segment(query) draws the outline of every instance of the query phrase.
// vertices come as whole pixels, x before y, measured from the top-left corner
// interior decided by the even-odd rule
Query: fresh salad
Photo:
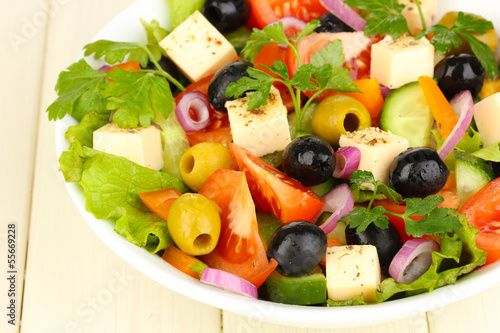
[[[145,43],[99,40],[84,46],[84,56],[104,59],[108,65],[93,69],[83,57],[60,73],[56,88],[59,97],[47,109],[50,120],[73,116],[80,124],[68,128],[65,136],[70,145],[58,160],[66,182],[77,182],[84,190],[87,210],[99,219],[113,219],[116,232],[195,279],[248,296],[287,304],[336,306],[370,304],[424,293],[455,282],[459,276],[500,258],[500,131],[500,91],[499,68],[494,56],[499,40],[490,20],[470,13],[450,12],[436,19],[437,0],[298,0],[205,0],[181,1],[168,0],[171,27],[161,27],[158,22],[141,20],[147,39]]]

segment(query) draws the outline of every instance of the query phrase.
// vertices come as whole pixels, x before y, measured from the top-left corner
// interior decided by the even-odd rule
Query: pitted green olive
[[[207,254],[213,251],[217,244],[220,234],[221,229],[220,210],[219,206],[213,201],[199,194],[187,193],[181,196],[173,203],[168,215],[167,222],[168,229],[176,245],[184,252],[194,256]]]
[[[334,95],[324,99],[317,107],[312,116],[312,125],[313,133],[329,142],[334,147],[338,147],[340,136],[345,133],[364,129],[371,126],[371,118],[369,113],[365,106],[353,97],[342,95]]]
[[[212,142],[203,142],[195,145],[188,149],[183,155],[180,161],[180,170],[181,176],[186,185],[194,191],[199,191],[206,180],[213,172],[220,168],[227,169],[236,169],[236,164],[228,148],[221,144]]]

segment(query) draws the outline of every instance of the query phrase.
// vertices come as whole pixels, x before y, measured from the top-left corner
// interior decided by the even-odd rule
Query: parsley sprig
[[[157,70],[144,69],[142,70],[126,71],[119,68],[104,74],[94,69],[82,58],[60,73],[56,86],[58,97],[47,109],[48,115],[50,120],[62,119],[68,113],[78,120],[82,119],[85,114],[92,112],[96,112],[103,115],[110,115],[113,111],[113,121],[123,128],[141,126],[148,127],[155,118],[157,113],[162,113],[164,117],[168,117],[173,108],[173,101],[168,80],[172,82],[183,92],[184,87],[169,74],[162,69],[158,62],[165,51],[157,44],[163,39],[167,33],[154,19],[150,24],[141,19],[144,28],[147,36],[147,43],[119,42],[99,40],[85,46],[85,55],[94,54],[95,59],[103,57],[109,64],[120,63],[128,57],[127,61],[137,60],[143,68],[150,62],[156,65]]]
[[[456,231],[461,227],[461,223],[455,216],[451,214],[448,208],[437,207],[437,205],[443,202],[443,198],[438,195],[431,195],[424,198],[408,198],[404,200],[406,204],[406,209],[404,213],[400,214],[389,211],[381,206],[372,207],[373,202],[378,192],[382,193],[390,200],[397,203],[401,202],[401,196],[396,192],[383,183],[375,180],[372,173],[368,171],[354,171],[351,175],[351,191],[367,184],[371,184],[374,188],[373,196],[367,207],[359,207],[343,217],[340,221],[343,222],[349,221],[350,228],[355,228],[358,233],[364,231],[372,222],[378,227],[384,229],[389,226],[389,221],[387,215],[392,215],[404,219],[406,232],[409,236],[420,237],[424,235],[439,234]],[[415,217],[422,217],[420,220]]]
[[[493,53],[487,45],[474,36],[474,34],[483,35],[489,30],[494,28],[492,22],[484,19],[480,19],[475,15],[459,12],[455,24],[449,28],[443,25],[435,25],[427,27],[419,1],[414,1],[417,7],[421,18],[423,30],[416,35],[416,39],[433,34],[430,40],[439,54],[443,54],[449,51],[454,47],[459,47],[463,42],[462,38],[468,42],[472,51],[491,78],[495,78],[500,73],[495,61]],[[346,4],[355,8],[369,11],[366,17],[367,22],[364,34],[374,36],[378,34],[383,35],[389,34],[395,39],[404,34],[413,35],[410,31],[406,20],[401,11],[406,7],[395,0],[345,0]]]
[[[272,66],[260,65],[278,76],[274,77],[261,70],[251,67],[247,71],[250,77],[244,77],[237,81],[229,84],[225,93],[226,97],[236,98],[248,91],[255,91],[250,97],[248,111],[254,110],[266,104],[272,84],[276,82],[281,82],[289,89],[297,117],[297,133],[302,129],[303,112],[317,96],[326,90],[334,90],[342,92],[360,92],[349,75],[348,69],[341,67],[344,62],[344,56],[342,44],[339,40],[334,41],[312,56],[309,64],[302,64],[297,46],[297,42],[311,33],[319,26],[319,21],[313,20],[306,25],[299,35],[289,39],[285,33],[282,22],[271,26],[267,26],[262,30],[254,29],[249,41],[241,52],[244,58],[253,60],[263,47],[270,44],[285,44],[290,48],[297,58],[298,68],[294,75],[290,77],[286,64],[281,61],[275,61]],[[301,107],[301,93],[305,90],[316,91],[305,104]]]
[[[391,34],[395,40],[396,39],[403,34],[407,33],[411,34],[406,19],[402,14],[403,9],[405,8],[405,4],[401,4],[396,0],[346,0],[345,3],[350,6],[357,8],[357,9],[369,11],[366,17],[367,21],[365,32],[366,35],[374,36],[378,34],[382,35]]]

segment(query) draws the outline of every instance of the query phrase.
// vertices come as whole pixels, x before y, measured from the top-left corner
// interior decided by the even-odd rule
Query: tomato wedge
[[[300,19],[306,22],[319,18],[323,14],[329,11],[321,4],[319,0],[249,0],[252,9],[250,18],[246,26],[260,28],[261,29],[270,23],[279,19],[285,16],[292,16]]]
[[[242,147],[231,143],[229,147],[241,171],[245,171],[250,189],[256,205],[259,211],[272,213],[284,223],[300,220],[310,222],[314,218],[324,205],[324,201],[302,184],[253,155]]]
[[[199,258],[210,267],[223,270],[236,275],[249,281],[258,288],[277,265],[276,261],[268,261],[264,246],[259,235],[255,209],[244,172],[224,169],[219,169],[210,176],[203,185],[199,193],[216,202],[221,207],[221,233],[219,241],[214,251]]]
[[[476,237],[476,246],[488,252],[486,264],[494,262],[500,259],[500,178],[496,178],[472,196],[460,209],[460,213],[465,214],[470,225],[476,227],[479,231]]]
[[[163,219],[167,221],[168,214],[171,207],[174,201],[182,195],[177,189],[173,188],[166,188],[159,190],[148,192],[139,193],[139,196],[144,204],[153,212]]]

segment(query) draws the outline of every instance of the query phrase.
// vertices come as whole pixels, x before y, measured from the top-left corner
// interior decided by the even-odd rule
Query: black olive
[[[213,77],[210,82],[208,90],[208,99],[213,108],[220,111],[227,112],[225,105],[226,102],[235,98],[229,98],[225,96],[225,91],[229,83],[238,81],[241,77],[247,76],[248,78],[247,68],[253,67],[252,63],[244,61],[235,61],[218,70]]]
[[[328,12],[320,16],[319,19],[321,25],[313,31],[318,32],[330,32],[334,33],[339,32],[354,32],[354,29],[347,24],[332,13]]]
[[[325,182],[332,177],[336,162],[333,149],[327,141],[315,136],[306,136],[297,138],[287,145],[283,153],[282,166],[285,173],[292,178],[297,180],[306,186],[311,186],[320,184]]]
[[[422,147],[417,148],[410,148],[398,155],[391,164],[389,172],[389,186],[399,193],[405,198],[412,197],[425,197],[439,192],[444,186],[449,176],[450,172],[435,150],[430,148]]]
[[[163,70],[171,75],[174,79],[179,80],[180,77],[178,68],[177,67],[168,57],[162,56],[158,62],[158,63]],[[178,89],[172,82],[168,81],[170,86],[170,88],[174,96],[179,92]],[[149,62],[145,69],[158,70],[157,66],[153,63]]]
[[[474,98],[477,97],[483,85],[485,76],[485,72],[482,66],[476,57],[472,55],[462,53],[449,56],[439,62],[436,66],[434,76],[437,80],[438,85],[448,100],[452,99],[458,93],[465,90],[469,90]]]
[[[250,7],[246,0],[207,0],[203,7],[203,14],[207,19],[219,32],[224,33],[229,32],[245,24],[248,20],[250,16]]]
[[[281,226],[273,235],[269,243],[267,253],[268,258],[274,258],[278,263],[276,270],[281,274],[285,276],[296,277],[304,275],[310,272],[317,267],[326,254],[327,246],[327,239],[325,233],[316,225],[312,223],[303,221],[296,221]]]
[[[372,245],[376,247],[381,267],[388,267],[396,254],[402,247],[403,245],[402,239],[396,228],[390,223],[388,228],[384,229],[377,227],[375,224],[371,223],[364,231],[357,233],[355,228],[350,228],[349,226],[345,229],[346,241],[348,245]]]

